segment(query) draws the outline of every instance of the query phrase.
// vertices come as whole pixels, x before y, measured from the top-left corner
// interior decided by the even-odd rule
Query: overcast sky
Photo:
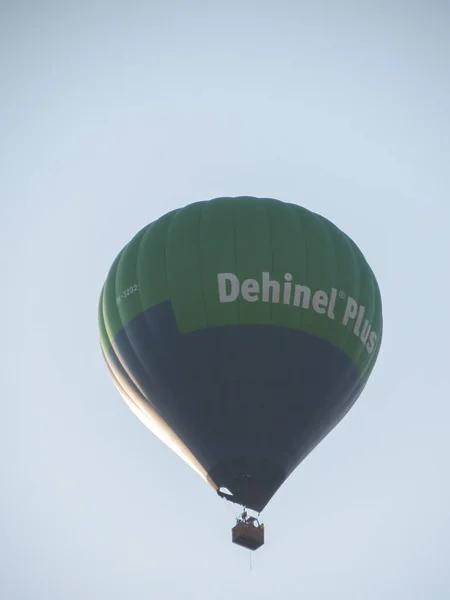
[[[7,600],[99,600],[293,598],[313,600],[447,600],[450,596],[450,524],[448,356],[449,317],[450,61],[450,6],[447,1],[405,2],[201,1],[92,2],[0,0],[0,185],[3,343],[1,347],[3,417],[0,421],[0,598]],[[136,420],[114,388],[101,358],[97,328],[97,303],[102,284],[115,255],[141,227],[173,208],[214,196],[245,194],[269,196],[300,204],[331,219],[359,244],[378,277],[384,304],[384,340],[376,368],[362,397],[344,420],[283,485],[264,512],[267,544],[253,555],[230,543],[233,509],[217,497],[201,479]]]

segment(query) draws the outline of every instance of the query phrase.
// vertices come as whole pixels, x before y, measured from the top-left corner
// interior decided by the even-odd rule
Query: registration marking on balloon
[[[138,291],[138,286],[139,285],[135,284],[122,291],[118,296],[117,294],[116,301],[117,305],[118,305],[122,302],[121,301],[125,299],[129,296]]]
[[[317,290],[313,293],[310,287],[304,285],[292,283],[292,277],[291,273],[285,273],[283,283],[270,278],[270,272],[262,272],[262,283],[256,279],[246,279],[241,282],[235,273],[217,273],[219,299],[220,303],[227,303],[234,302],[240,298],[248,302],[263,302],[280,303],[308,310],[312,308],[316,313],[325,315],[332,320],[336,320],[335,311],[337,298],[346,299],[346,303],[341,322],[343,326],[352,325],[354,335],[359,338],[368,353],[372,355],[377,341],[377,335],[368,319],[363,323],[365,307],[343,291],[331,288],[330,294],[323,290]]]

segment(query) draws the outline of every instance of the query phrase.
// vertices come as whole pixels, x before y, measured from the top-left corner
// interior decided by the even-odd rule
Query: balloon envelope
[[[381,299],[375,276],[353,240],[326,219],[299,206],[271,199],[240,197],[199,202],[171,212],[141,230],[119,254],[111,268],[101,293],[99,323],[102,349],[112,377],[124,399],[141,420],[217,489],[228,488],[234,501],[260,512],[294,469],[338,423],[361,394],[376,361],[382,337]]]

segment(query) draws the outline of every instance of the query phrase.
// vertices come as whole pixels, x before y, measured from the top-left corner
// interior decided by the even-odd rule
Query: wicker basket
[[[243,522],[239,522],[232,530],[232,542],[251,550],[256,550],[264,544],[264,527]]]

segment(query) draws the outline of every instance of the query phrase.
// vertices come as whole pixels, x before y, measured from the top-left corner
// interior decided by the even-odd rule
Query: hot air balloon
[[[102,351],[113,381],[131,410],[162,440],[198,472],[222,497],[259,513],[293,471],[347,413],[362,392],[376,362],[382,338],[382,309],[379,289],[374,274],[356,244],[329,220],[300,206],[273,199],[246,197],[227,197],[194,203],[170,212],[142,229],[123,249],[113,263],[102,290],[99,309],[99,326]],[[254,549],[264,543],[264,528],[245,513],[233,531],[233,541]]]

